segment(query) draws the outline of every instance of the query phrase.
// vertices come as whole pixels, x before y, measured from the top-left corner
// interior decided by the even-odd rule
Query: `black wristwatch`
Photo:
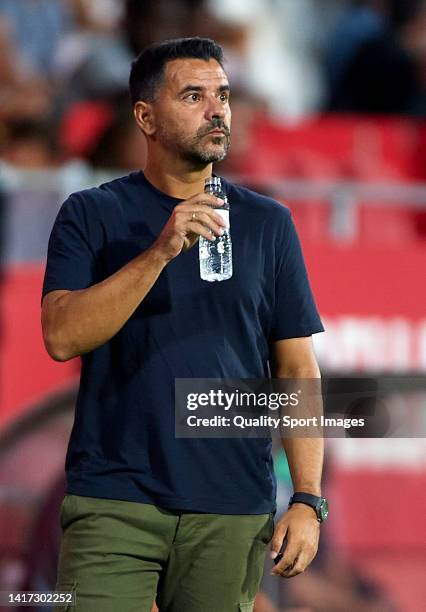
[[[312,507],[315,511],[319,522],[325,521],[328,515],[329,511],[328,502],[324,497],[320,497],[310,494],[303,492],[296,492],[291,496],[288,507],[295,503],[302,503]]]

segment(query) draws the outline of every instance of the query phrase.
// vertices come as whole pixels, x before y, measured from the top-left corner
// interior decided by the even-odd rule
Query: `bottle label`
[[[219,214],[225,222],[226,224],[226,228],[228,228],[230,227],[229,218],[229,210],[225,210],[220,208],[215,208],[215,213]]]

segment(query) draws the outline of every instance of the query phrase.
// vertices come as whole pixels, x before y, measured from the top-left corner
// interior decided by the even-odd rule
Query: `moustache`
[[[213,120],[209,126],[200,130],[199,135],[201,137],[206,135],[212,131],[217,129],[221,129],[227,137],[231,134],[229,129],[222,120],[218,119],[215,120]]]

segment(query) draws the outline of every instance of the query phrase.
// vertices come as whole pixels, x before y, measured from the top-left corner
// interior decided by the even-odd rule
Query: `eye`
[[[190,93],[185,99],[189,101],[190,102],[196,102],[200,100],[200,94],[193,92],[195,93]]]
[[[227,92],[222,92],[220,95],[220,100],[223,102],[228,102],[229,100],[229,93]]]

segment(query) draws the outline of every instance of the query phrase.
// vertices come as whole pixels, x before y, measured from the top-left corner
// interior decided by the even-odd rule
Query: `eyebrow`
[[[179,93],[179,95],[183,95],[183,94],[195,91],[196,92],[202,92],[206,88],[201,86],[195,85],[186,85]],[[222,85],[218,88],[218,92],[221,93],[225,91],[230,91],[230,86],[228,85]]]

